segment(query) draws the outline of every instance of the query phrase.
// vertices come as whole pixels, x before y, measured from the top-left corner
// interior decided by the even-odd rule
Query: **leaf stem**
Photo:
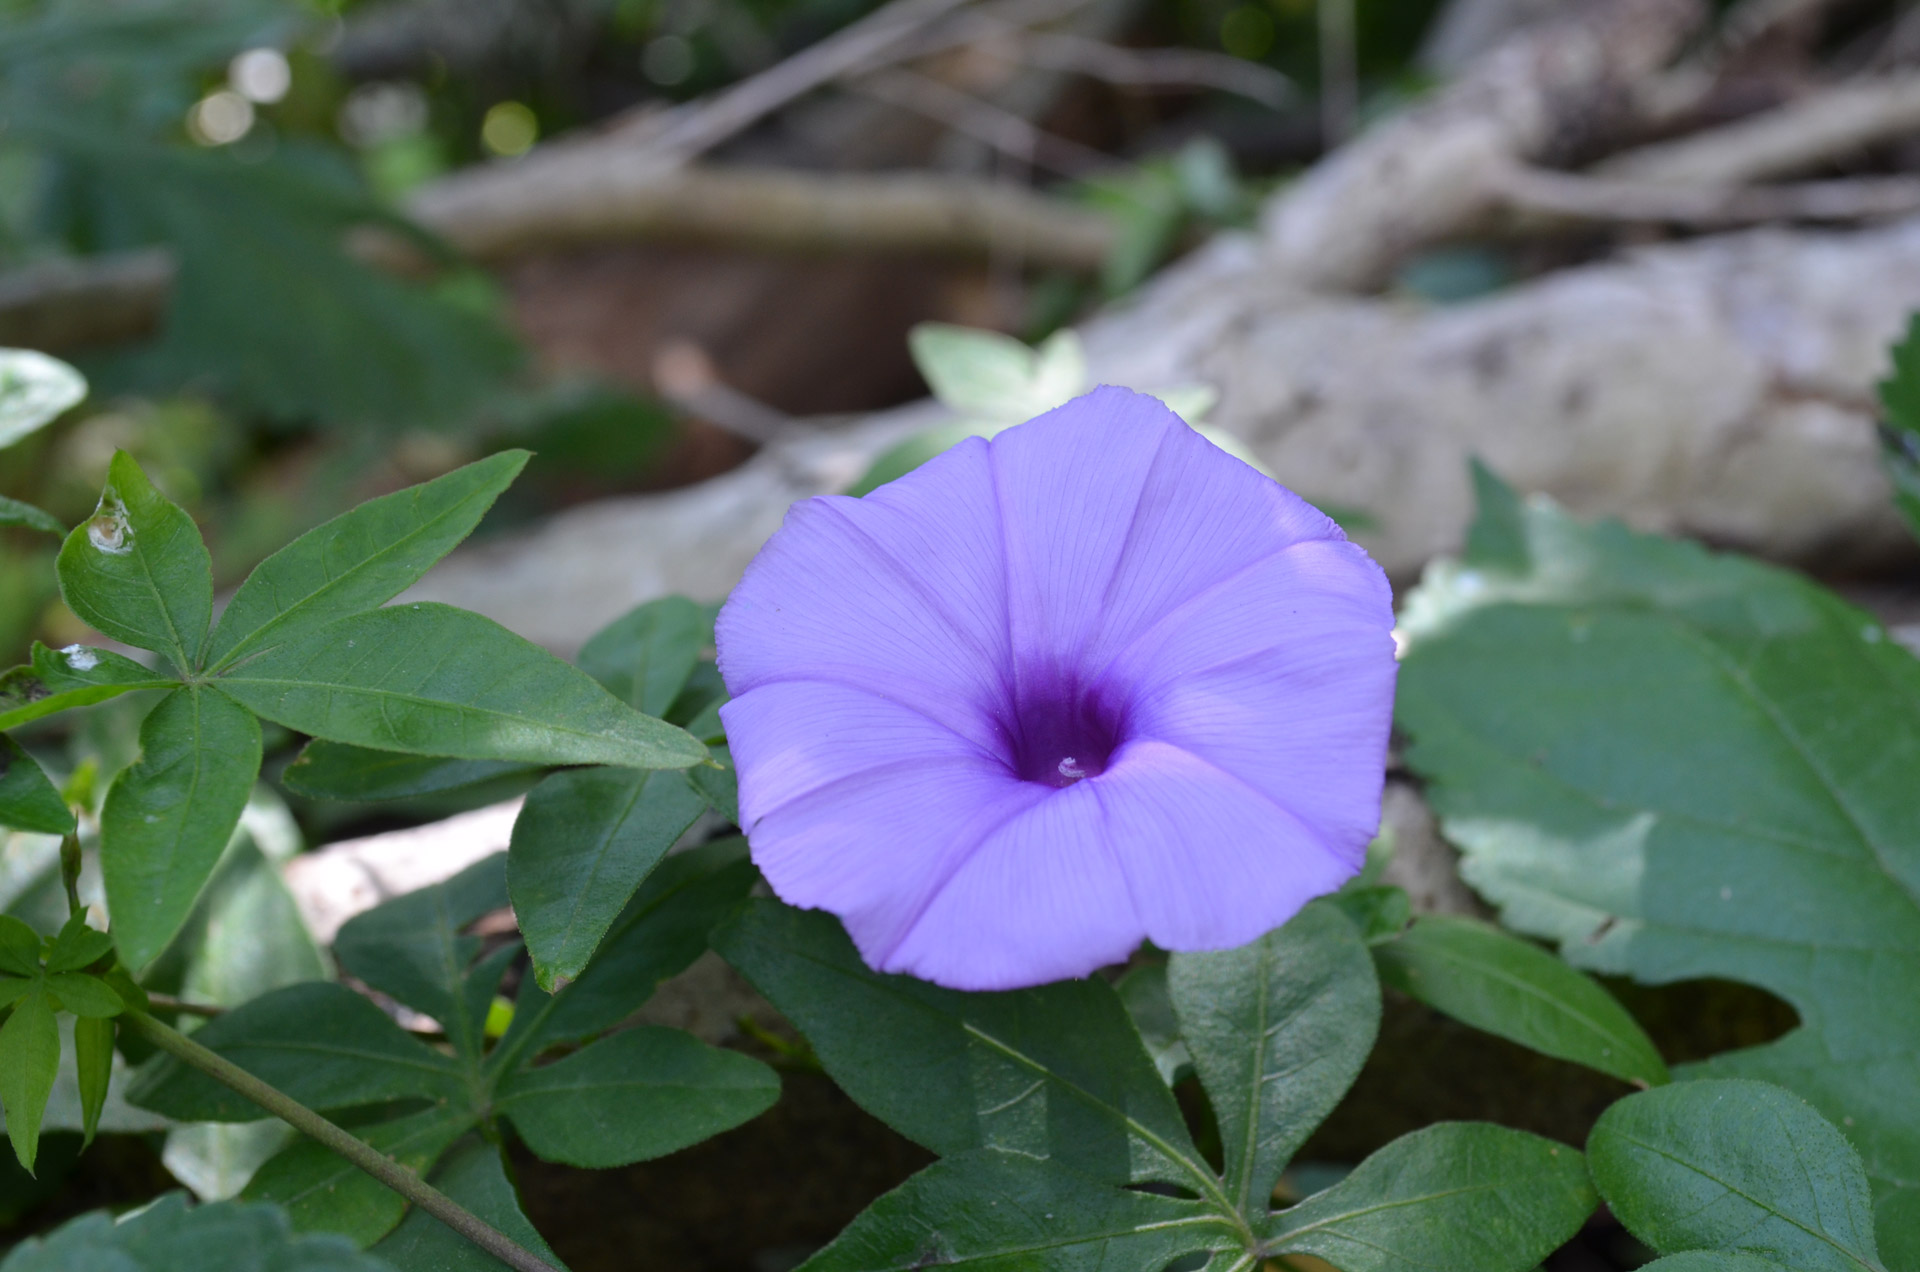
[[[217,1080],[350,1162],[518,1272],[560,1272],[552,1264],[526,1249],[437,1189],[410,1169],[206,1047],[142,1011],[129,1011],[123,1018],[128,1025],[160,1049]]]

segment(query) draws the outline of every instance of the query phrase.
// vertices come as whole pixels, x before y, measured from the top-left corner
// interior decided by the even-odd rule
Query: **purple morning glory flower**
[[[1229,948],[1257,938],[1354,874],[1377,827],[1395,676],[1390,588],[1377,564],[1311,505],[1202,438],[1154,398],[1105,387],[989,440],[971,439],[863,499],[829,496],[799,502],[751,565],[718,618],[719,665],[733,699],[721,712],[738,770],[741,814],[757,865],[787,903],[837,913],[869,965],[964,989],[1006,989],[1082,975],[1124,958],[1145,938],[1173,950]]]

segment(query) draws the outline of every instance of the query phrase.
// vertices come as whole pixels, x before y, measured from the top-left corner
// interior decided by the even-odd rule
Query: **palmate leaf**
[[[468,536],[501,492],[516,478],[530,457],[526,451],[508,451],[464,467],[435,480],[368,501],[305,534],[261,563],[237,590],[209,640],[206,661],[214,672],[343,617],[380,606],[398,595]]]
[[[1481,522],[1466,561],[1435,567],[1402,616],[1411,644],[1400,670],[1398,721],[1448,835],[1465,853],[1463,873],[1518,929],[1556,940],[1572,963],[1653,982],[1720,976],[1770,989],[1798,1010],[1802,1026],[1774,1044],[1716,1057],[1694,1073],[1769,1079],[1799,1093],[1845,1131],[1863,1155],[1881,1214],[1899,1213],[1920,1174],[1920,1106],[1898,1094],[1920,1084],[1920,1003],[1907,989],[1920,975],[1920,664],[1871,617],[1788,572],[1605,525],[1581,526],[1545,504],[1522,505],[1483,476]]]
[[[667,1155],[745,1122],[771,1107],[780,1094],[779,1078],[766,1066],[742,1054],[709,1046],[681,1030],[642,1026],[613,1034],[551,1064],[510,1073],[500,1085],[496,1108],[511,1121],[531,1150],[542,1159],[591,1168],[610,1167]]]
[[[65,363],[35,350],[0,348],[0,448],[7,447],[39,429],[82,400],[88,394],[85,378]],[[0,517],[5,515],[5,508],[0,506]]]
[[[158,675],[130,659],[110,651],[74,645],[55,651],[37,642],[32,647],[31,662],[0,674],[0,732],[66,709],[98,703],[137,689],[170,688],[175,682]]]
[[[119,1222],[103,1210],[74,1219],[44,1238],[32,1238],[15,1247],[0,1264],[0,1272],[203,1272],[216,1268],[223,1272],[388,1272],[379,1260],[359,1254],[341,1237],[293,1234],[284,1211],[270,1205],[223,1203],[189,1208],[181,1194],[171,1194]]]
[[[706,808],[706,802],[680,772],[586,767],[553,773],[530,793],[515,824],[508,858],[511,899],[541,987],[551,991],[557,978],[578,978],[612,923],[644,879]]]
[[[14,999],[4,1024],[0,1024],[0,1108],[5,1112],[8,1138],[21,1165],[31,1172],[36,1161],[42,1120],[59,1068],[61,1047],[54,1009],[45,990],[31,983],[27,991]]]
[[[1882,430],[1883,449],[1887,471],[1894,488],[1894,501],[1916,536],[1920,536],[1920,315],[1910,322],[1905,338],[1891,350],[1893,374],[1878,387],[1885,414]]]
[[[101,813],[101,860],[115,938],[126,966],[137,971],[154,962],[185,923],[237,825],[260,768],[262,753],[261,727],[252,714],[214,690],[194,686],[177,689],[155,706],[140,727],[141,758],[113,782]]]
[[[648,715],[665,717],[703,657],[709,653],[714,642],[714,621],[719,606],[698,603],[681,596],[670,596],[641,605],[595,634],[580,650],[579,666],[625,702]]]
[[[1185,1042],[1218,1117],[1228,1169],[1222,1179],[1193,1147],[1166,1088],[1113,990],[1099,977],[1010,993],[959,993],[866,969],[832,917],[758,901],[716,932],[716,947],[803,1030],[823,1065],[857,1103],[946,1158],[878,1202],[808,1267],[843,1272],[945,1265],[1042,1272],[1112,1269],[1158,1272],[1188,1256],[1211,1257],[1208,1267],[1246,1272],[1274,1254],[1319,1253],[1347,1272],[1411,1272],[1438,1267],[1525,1272],[1579,1228],[1594,1204],[1581,1153],[1532,1135],[1474,1123],[1435,1127],[1389,1144],[1339,1185],[1281,1214],[1270,1213],[1270,1190],[1288,1156],[1347,1090],[1377,1030],[1380,1002],[1368,949],[1337,907],[1315,904],[1277,932],[1240,950],[1173,957],[1167,978]],[[1174,1185],[1178,1199],[1114,1186],[1145,1182]]]
[[[552,764],[601,764],[639,768],[682,768],[705,759],[706,749],[686,732],[621,704],[585,674],[478,614],[438,604],[415,604],[379,609],[340,619],[240,662],[218,680],[220,689],[268,720],[319,738],[370,748],[458,758]]]
[[[212,585],[211,558],[191,517],[154,488],[131,456],[118,451],[111,461],[107,483],[94,516],[70,534],[59,555],[57,571],[63,597],[70,608],[94,628],[125,643],[166,655],[183,673],[196,669],[211,619]]]
[[[533,1251],[557,1267],[563,1266],[522,1212],[512,1182],[507,1178],[497,1146],[471,1141],[453,1150],[430,1181],[470,1212],[483,1219],[524,1248]],[[398,1272],[508,1272],[503,1264],[424,1211],[415,1208],[394,1232],[371,1251]]]
[[[1761,1257],[1806,1272],[1884,1272],[1876,1246],[1869,1186],[1858,1156],[1842,1134],[1803,1101],[1774,1085],[1744,1080],[1703,1080],[1629,1097],[1611,1106],[1595,1124],[1588,1145],[1593,1180],[1615,1214],[1641,1241],[1662,1252],[1716,1250]]]
[[[400,1224],[408,1205],[403,1197],[319,1143],[304,1138],[295,1141],[261,1166],[241,1195],[245,1200],[274,1202],[285,1207],[295,1231],[323,1231],[344,1234],[362,1248],[377,1241]],[[478,1119],[474,1111],[443,1104],[360,1131],[360,1137],[386,1155],[417,1172],[428,1170]]]
[[[319,740],[305,747],[296,761],[282,772],[282,784],[291,792],[308,798],[361,802],[397,800],[463,789],[502,779],[535,776],[543,771],[541,766],[510,761],[449,759],[378,750]]]
[[[1212,1101],[1225,1153],[1227,1191],[1237,1209],[1252,1221],[1264,1217],[1282,1170],[1309,1133],[1330,1113],[1358,1074],[1375,1041],[1381,1000],[1372,964],[1351,922],[1330,906],[1317,903],[1283,927],[1244,947],[1215,953],[1175,954],[1168,964],[1168,986],[1182,1036]]]
[[[1646,1087],[1669,1081],[1666,1065],[1641,1027],[1602,986],[1547,951],[1488,924],[1455,916],[1425,915],[1396,938],[1374,948],[1383,982],[1465,1023],[1536,1050]]]
[[[1480,1123],[1442,1123],[1401,1137],[1367,1158],[1344,1181],[1274,1217],[1267,1228],[1263,1249],[1270,1254],[1312,1253],[1346,1272],[1426,1272],[1431,1268],[1530,1269],[1576,1231],[1593,1209],[1595,1198],[1580,1152],[1527,1133]]]
[[[0,827],[46,834],[67,834],[75,828],[72,813],[37,763],[10,737],[0,734]]]

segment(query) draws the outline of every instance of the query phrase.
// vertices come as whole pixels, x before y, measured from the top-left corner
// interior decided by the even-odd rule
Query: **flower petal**
[[[795,681],[764,684],[721,708],[740,776],[741,811],[754,859],[776,893],[792,905],[830,909],[841,916],[869,962],[893,949],[941,883],[994,828],[1044,798],[1048,789],[1019,781],[1002,763],[942,726],[900,705],[845,686]]]
[[[932,897],[903,939],[874,966],[883,971],[906,972],[958,990],[993,990],[1023,987],[1058,979],[1083,976],[1126,957],[1140,941],[1142,928],[1113,849],[1108,821],[1090,781],[1059,790],[1024,784],[1044,796],[977,842]]]
[[[1171,613],[1126,649],[1103,673],[1104,682],[1129,703],[1128,736],[1163,740],[1195,754],[1277,801],[1344,853],[1359,854],[1376,830],[1395,680],[1390,592],[1377,566],[1352,544],[1305,543],[1268,560]]]
[[[864,687],[933,716],[985,746],[997,737],[993,722],[1008,694],[1004,569],[985,443],[974,438],[861,501],[837,496],[803,500],[791,509],[784,525],[755,558],[719,616],[717,632],[722,674],[736,698],[757,686],[796,675]]]
[[[1286,922],[1311,898],[1336,890],[1361,864],[1330,846],[1312,829],[1266,795],[1205,760],[1161,741],[1140,741],[1126,745],[1106,773],[1089,782],[1106,810],[1112,849],[1124,873],[1147,938],[1164,948],[1178,950],[1224,949],[1243,944]]]

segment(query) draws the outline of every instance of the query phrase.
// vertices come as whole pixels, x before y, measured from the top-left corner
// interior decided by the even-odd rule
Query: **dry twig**
[[[1647,222],[1713,228],[1781,222],[1854,222],[1905,216],[1920,212],[1920,177],[1861,178],[1767,186],[1683,186],[1578,175],[1516,165],[1498,179],[1499,190],[1513,211],[1551,223],[1568,219],[1607,222]]]

